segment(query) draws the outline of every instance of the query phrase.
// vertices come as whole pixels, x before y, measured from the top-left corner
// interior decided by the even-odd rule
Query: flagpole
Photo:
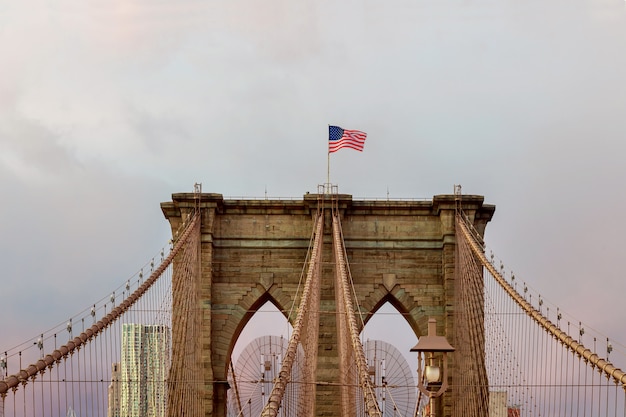
[[[327,183],[326,187],[330,187],[330,151],[328,151],[327,158]]]
[[[330,152],[329,143],[327,140],[327,184],[325,188],[327,187],[329,188],[330,186]],[[330,131],[330,125],[328,125],[329,129]],[[328,193],[330,193],[329,189],[327,192]]]

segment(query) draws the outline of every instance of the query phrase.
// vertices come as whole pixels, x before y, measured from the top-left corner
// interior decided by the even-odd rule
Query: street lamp
[[[418,352],[418,387],[421,392],[428,397],[431,410],[430,417],[434,417],[434,408],[431,402],[432,398],[441,396],[448,387],[447,376],[447,353],[456,350],[449,343],[444,336],[436,336],[436,320],[433,318],[429,318],[428,323],[428,334],[419,338],[418,343],[409,351],[414,352]],[[424,385],[424,378],[429,384],[442,383],[438,391],[428,390]],[[441,351],[442,357],[443,373],[441,372],[440,367],[436,364],[434,354]],[[422,370],[422,360],[427,361],[424,370]]]

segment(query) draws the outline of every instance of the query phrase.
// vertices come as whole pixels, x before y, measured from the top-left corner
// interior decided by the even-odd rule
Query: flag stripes
[[[359,151],[363,150],[367,134],[364,132],[356,130],[349,130],[336,126],[329,126],[329,153],[332,153],[342,148],[350,148]]]

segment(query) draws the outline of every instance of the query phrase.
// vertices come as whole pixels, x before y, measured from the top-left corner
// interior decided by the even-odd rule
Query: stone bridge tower
[[[199,285],[199,312],[202,316],[201,342],[205,384],[205,415],[219,417],[226,416],[227,376],[230,356],[239,335],[256,310],[269,300],[281,311],[288,311],[293,302],[313,230],[313,220],[320,204],[331,204],[319,195],[306,193],[300,200],[244,199],[226,199],[220,194],[200,194],[201,220],[201,275]],[[355,200],[349,195],[340,195],[338,199],[348,260],[361,309],[370,317],[386,302],[390,302],[405,318],[417,337],[426,334],[428,317],[436,317],[439,333],[454,341],[455,243],[455,195],[439,195],[430,200]],[[338,381],[337,339],[334,314],[321,314],[319,331],[317,381],[329,382]],[[321,311],[332,313],[335,309],[333,257],[331,247],[331,224],[329,216],[325,224]],[[198,203],[193,193],[173,194],[172,201],[160,205],[174,232]],[[463,208],[481,235],[492,217],[496,207],[485,204],[482,196],[462,195]],[[334,416],[339,408],[339,392],[333,385],[319,385],[317,389],[316,416]],[[446,401],[453,401],[454,389],[446,393]],[[450,368],[454,373],[454,356]]]

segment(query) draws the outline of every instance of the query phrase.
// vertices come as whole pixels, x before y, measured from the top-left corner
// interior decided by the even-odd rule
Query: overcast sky
[[[507,266],[554,305],[626,345],[625,221],[626,197],[626,3],[622,0],[364,0],[168,1],[0,0],[0,348],[7,348],[63,321],[124,282],[167,243],[170,229],[158,206],[174,193],[191,191],[195,182],[203,183],[203,191],[235,196],[299,197],[326,181],[328,123],[368,132],[364,153],[344,149],[331,156],[331,181],[353,197],[427,198],[453,192],[453,184],[462,184],[464,193],[479,194],[498,208],[485,236],[488,244]]]

